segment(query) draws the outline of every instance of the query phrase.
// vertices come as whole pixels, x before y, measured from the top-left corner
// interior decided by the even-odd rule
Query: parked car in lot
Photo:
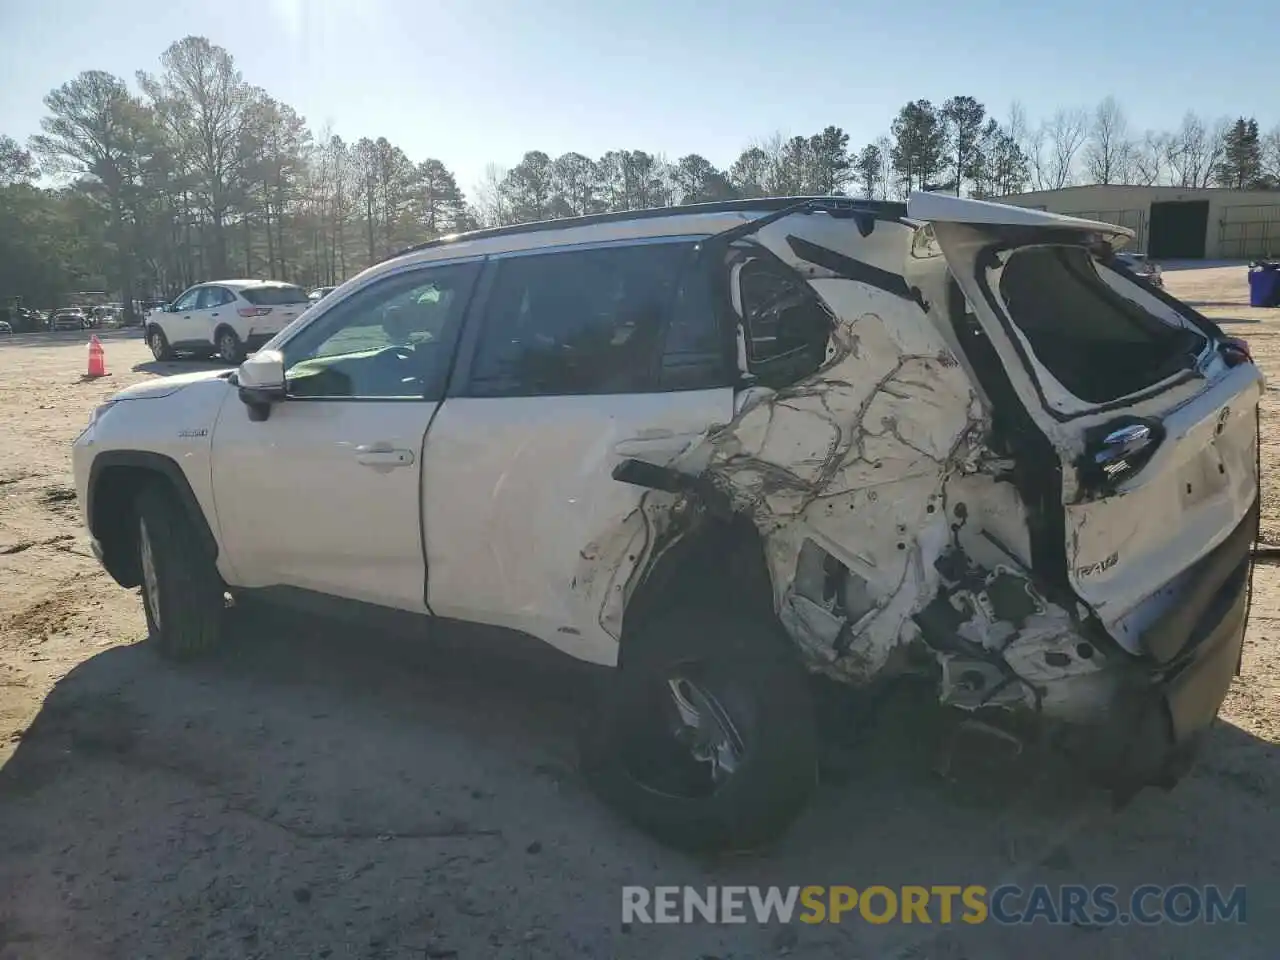
[[[1179,778],[1240,664],[1258,500],[1257,407],[1264,383],[1244,344],[1182,302],[1136,281],[1104,255],[1132,237],[1125,227],[936,194],[914,194],[906,205],[834,198],[745,200],[494,229],[429,243],[366,270],[232,371],[197,372],[133,385],[96,410],[73,448],[77,490],[96,553],[120,586],[140,588],[150,636],[163,653],[185,658],[218,644],[227,593],[424,630],[430,620],[474,622],[529,635],[608,670],[582,740],[584,771],[600,794],[657,837],[684,847],[745,847],[778,834],[806,804],[815,781],[818,731],[811,674],[869,690],[908,673],[932,681],[943,704],[1011,731],[1044,734],[1120,795]]]
[[[177,353],[217,357],[227,363],[238,363],[248,352],[256,349],[273,337],[309,305],[307,293],[295,285],[273,281],[249,280],[229,280],[198,284],[188,289],[171,303],[146,317],[146,336],[153,355],[159,360],[171,359]]]
[[[81,308],[60,308],[53,313],[50,323],[50,329],[55,331],[66,330],[80,330],[87,329],[90,325],[87,315]]]
[[[0,313],[10,324],[14,332],[41,332],[49,329],[49,318],[47,313],[23,307],[14,308],[0,308]]]
[[[151,299],[138,302],[138,307],[137,314],[143,324],[145,324],[146,319],[156,313],[164,313],[170,302],[160,299]]]
[[[13,328],[9,322],[4,320],[0,320],[0,334],[11,334],[14,332]]]
[[[1115,260],[1118,265],[1141,278],[1154,286],[1163,287],[1164,283],[1161,269],[1158,264],[1148,259],[1145,254],[1120,251],[1115,254]]]

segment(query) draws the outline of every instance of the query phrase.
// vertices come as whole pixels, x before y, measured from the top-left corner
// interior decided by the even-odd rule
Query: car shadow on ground
[[[1277,892],[1280,851],[1259,846],[1280,782],[1278,749],[1223,723],[1214,729],[1201,766],[1173,792],[1146,791],[1119,814],[1059,762],[1035,752],[995,763],[986,749],[961,748],[953,720],[909,688],[871,713],[851,709],[840,761],[801,820],[774,848],[754,855],[696,859],[665,850],[624,823],[589,794],[576,769],[574,734],[598,670],[565,659],[544,647],[476,630],[444,629],[424,638],[391,637],[293,615],[238,617],[231,642],[209,660],[179,666],[161,660],[146,643],[110,649],[84,662],[55,687],[0,776],[0,957],[8,939],[40,957],[283,956],[739,957],[764,955],[1015,958],[1033,951],[1044,960],[1082,955],[1272,957],[1280,916],[1259,908]],[[1257,902],[1247,926],[1123,928],[871,925],[856,918],[836,926],[622,926],[622,885],[983,884],[1246,884]]]

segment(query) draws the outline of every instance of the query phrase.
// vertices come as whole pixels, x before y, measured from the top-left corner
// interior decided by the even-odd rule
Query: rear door
[[[671,459],[711,426],[733,416],[733,381],[702,271],[694,266],[694,239],[619,242],[491,257],[459,355],[459,375],[431,428],[425,451],[423,490],[431,610],[438,615],[518,629],[587,661],[612,663],[616,653],[622,606],[666,513],[641,507],[671,496],[612,479],[613,469],[625,458]]]
[[[220,322],[234,317],[234,296],[226,289],[214,285],[201,288],[195,311],[191,315],[191,329],[189,339],[202,341],[211,344],[215,342],[215,330]]]
[[[1221,348],[1221,333],[1211,322],[1105,262],[1105,246],[1128,240],[1124,228],[999,205],[916,194],[910,199],[908,217],[925,221],[964,296],[961,309],[998,358],[1019,403],[1058,459],[1064,570],[1058,571],[1120,641],[1134,650],[1141,628],[1173,598],[1180,574],[1224,540],[1242,522],[1257,500],[1256,411],[1262,388],[1262,376],[1252,363],[1234,363]]]

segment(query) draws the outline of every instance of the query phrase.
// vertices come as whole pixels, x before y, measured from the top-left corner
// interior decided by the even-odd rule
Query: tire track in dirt
[[[42,546],[50,546],[74,540],[75,536],[68,534],[62,534],[40,541],[23,540],[4,548],[0,550],[0,556],[13,555],[24,552],[32,548]]]

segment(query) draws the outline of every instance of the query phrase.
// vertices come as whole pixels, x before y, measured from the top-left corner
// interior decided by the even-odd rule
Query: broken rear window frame
[[[1200,377],[1200,373],[1193,368],[1145,389],[1115,400],[1074,411],[1060,411],[1049,402],[1034,363],[1024,345],[1016,325],[1007,314],[1000,300],[991,287],[988,277],[990,270],[999,265],[998,254],[1026,245],[1028,241],[1022,238],[1014,239],[1010,238],[993,242],[982,250],[974,262],[974,279],[986,302],[1013,348],[1034,388],[1042,409],[1055,421],[1063,423],[1094,415],[1128,407],[1161,394]],[[1080,246],[1086,242],[1077,234],[1047,235],[1042,234],[1033,241],[1041,245],[1063,244]],[[1220,329],[1216,334],[1205,332],[1212,346],[1221,335]]]

